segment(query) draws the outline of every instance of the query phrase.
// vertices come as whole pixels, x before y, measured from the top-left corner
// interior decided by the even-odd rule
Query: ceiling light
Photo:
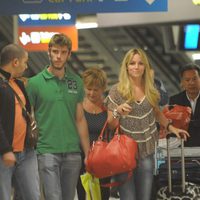
[[[196,54],[192,54],[193,61],[194,60],[200,60],[200,53],[194,53]]]
[[[95,22],[77,22],[75,26],[76,26],[77,29],[82,29],[97,28],[98,26],[99,25]]]

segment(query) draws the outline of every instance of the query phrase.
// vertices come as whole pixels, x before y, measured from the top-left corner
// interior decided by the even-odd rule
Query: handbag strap
[[[107,119],[104,125],[98,138],[99,139],[101,140],[103,137],[103,135],[108,124],[108,120]]]
[[[11,87],[19,103],[22,108],[26,113],[31,120],[31,115],[26,108],[25,105],[22,100],[13,88]]]
[[[104,135],[104,133],[108,125],[108,121],[107,119],[104,125],[98,138],[98,140],[102,140]],[[115,133],[113,134],[118,134],[119,135],[120,124],[118,122],[118,125],[115,130]],[[106,136],[108,136],[108,132],[107,131]]]
[[[32,118],[33,120],[34,118],[26,108],[25,105],[22,100],[13,88],[10,86],[12,89],[18,101],[22,108],[26,113],[28,116],[31,122]]]
[[[25,105],[19,96],[9,83],[10,82],[6,81],[7,83],[10,87],[14,93],[20,105],[24,111],[25,111],[29,118],[30,120],[32,117],[30,113],[29,113],[25,106]],[[0,77],[4,80],[6,80],[5,76],[1,73],[0,72]]]
[[[128,172],[127,176],[124,180],[120,181],[116,181],[109,183],[99,184],[103,187],[114,187],[119,186],[123,184],[131,178],[133,174],[133,171],[129,171],[131,172]]]

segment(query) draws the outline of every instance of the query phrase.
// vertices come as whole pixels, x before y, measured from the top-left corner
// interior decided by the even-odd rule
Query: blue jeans
[[[81,163],[81,154],[79,153],[60,153],[50,154],[46,153],[48,154],[38,154],[39,174],[40,172],[41,183],[44,190],[44,192],[45,200],[74,200],[77,182],[78,182],[78,178],[80,173]]]
[[[151,155],[143,159],[139,159],[137,162],[137,167],[134,171],[133,176],[127,181],[123,184],[119,186],[119,188],[120,200],[150,200],[151,198],[152,187],[153,181],[154,160],[154,159],[153,155]],[[117,175],[113,178],[117,181],[122,181],[126,179],[127,175],[127,173]]]
[[[0,156],[0,199],[3,200],[10,200],[11,198],[12,185],[12,181],[14,181],[14,184],[21,195],[21,199],[26,200],[39,200],[40,198],[39,179],[38,168],[37,159],[35,151],[31,149],[27,149],[22,152],[18,153],[15,153],[16,159],[17,160],[15,166],[9,167],[5,166],[2,160],[2,156]]]

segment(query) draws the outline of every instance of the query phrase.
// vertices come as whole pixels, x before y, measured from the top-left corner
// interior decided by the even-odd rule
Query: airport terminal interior
[[[200,58],[194,59],[193,54],[200,53],[200,5],[199,8],[199,19],[189,20],[186,19],[182,21],[173,22],[138,24],[131,24],[125,25],[78,29],[78,50],[73,52],[72,53],[70,60],[68,64],[70,68],[80,75],[89,67],[98,67],[102,69],[106,72],[108,79],[108,89],[118,81],[119,68],[123,57],[128,50],[135,47],[139,47],[145,50],[150,59],[151,65],[155,71],[155,76],[159,78],[163,83],[170,97],[171,96],[181,91],[180,82],[179,71],[185,64],[193,62],[200,65]],[[16,34],[14,22],[15,21],[14,16],[8,16],[4,15],[0,17],[0,50],[7,44],[12,43],[16,38],[15,34]],[[36,74],[49,64],[49,61],[47,51],[34,51],[29,53],[29,58],[28,65],[29,67],[25,73],[25,76],[30,77]],[[185,31],[188,24],[199,24],[199,35],[197,47],[194,51],[184,49],[183,43]],[[80,21],[96,21],[96,14],[78,16]]]
[[[178,40],[176,45],[175,43],[172,32],[178,28],[177,36],[185,23],[179,23],[177,24],[158,24],[136,25],[119,26],[100,28],[78,29],[78,51],[73,52],[69,63],[70,67],[79,74],[89,67],[96,66],[102,68],[108,74],[108,88],[118,81],[118,74],[121,61],[126,51],[133,47],[141,47],[147,52],[150,58],[152,67],[155,71],[156,76],[161,79],[170,95],[172,95],[179,91],[180,91],[178,72],[184,64],[191,62],[194,62],[188,52],[180,49],[178,45]],[[29,69],[26,76],[31,76],[42,70],[48,63],[47,51],[39,51],[37,52],[29,52]],[[0,16],[0,49],[6,44],[11,43],[14,37],[13,26],[13,16]],[[95,17],[93,16],[87,16],[88,19]]]

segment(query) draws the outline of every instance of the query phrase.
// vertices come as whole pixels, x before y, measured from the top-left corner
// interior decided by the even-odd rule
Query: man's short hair
[[[70,38],[64,34],[62,33],[58,34],[56,34],[52,36],[48,45],[49,49],[53,46],[58,45],[64,47],[62,46],[67,46],[68,50],[71,51],[72,47],[72,42]]]
[[[189,63],[184,66],[183,67],[182,69],[181,67],[180,74],[181,79],[182,77],[184,72],[190,70],[196,70],[197,71],[199,76],[200,76],[200,66],[194,63]]]
[[[25,55],[26,50],[24,49],[20,46],[16,44],[9,44],[2,48],[4,49],[1,50],[0,59],[0,66],[2,67],[6,65],[14,59],[16,58],[20,59],[21,58]]]

